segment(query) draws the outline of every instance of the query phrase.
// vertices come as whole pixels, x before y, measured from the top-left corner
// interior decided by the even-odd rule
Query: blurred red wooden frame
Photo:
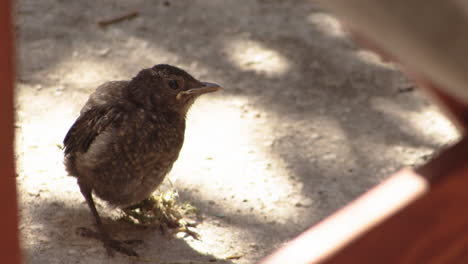
[[[447,264],[468,262],[468,211],[465,206],[468,199],[468,138],[463,138],[460,142],[445,151],[430,162],[415,171],[407,169],[400,171],[334,214],[290,242],[286,246],[263,260],[260,264],[282,264],[286,263],[299,264],[343,264],[354,263],[365,264],[386,263],[411,264],[420,263]]]
[[[14,48],[13,41],[11,3],[9,0],[1,1],[0,12],[0,197],[2,212],[0,219],[1,236],[0,241],[0,258],[2,263],[20,263],[21,257],[19,246],[18,227],[18,216],[17,201],[15,179],[14,156],[13,146],[14,138],[13,81],[14,83]]]

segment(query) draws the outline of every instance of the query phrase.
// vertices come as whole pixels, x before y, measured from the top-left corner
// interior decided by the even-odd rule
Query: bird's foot
[[[125,240],[121,241],[113,239],[108,236],[102,237],[99,233],[84,227],[80,227],[76,229],[76,233],[81,236],[88,238],[98,239],[103,242],[105,248],[109,256],[113,256],[115,251],[130,256],[138,257],[139,255],[133,250],[126,247],[127,246],[134,246],[142,244],[144,242],[141,240]]]
[[[191,225],[186,224],[188,225],[183,225],[178,228],[177,228],[175,233],[185,233],[186,238],[187,237],[191,237],[196,240],[200,240],[200,234],[197,232],[189,228],[191,227],[195,227]]]

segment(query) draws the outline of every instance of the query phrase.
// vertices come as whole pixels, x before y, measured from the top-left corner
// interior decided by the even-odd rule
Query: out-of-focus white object
[[[338,16],[343,22],[391,54],[411,70],[420,74],[436,84],[450,94],[468,103],[468,1],[460,0],[384,0],[380,1],[372,0],[354,0],[350,1],[338,0],[315,0],[322,6]]]

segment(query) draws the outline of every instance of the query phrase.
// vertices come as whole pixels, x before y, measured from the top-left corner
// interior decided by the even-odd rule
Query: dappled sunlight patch
[[[107,81],[112,80],[114,76],[119,75],[115,68],[109,67],[109,64],[106,62],[101,62],[97,60],[92,59],[82,60],[76,59],[78,60],[68,60],[63,62],[56,70],[61,71],[60,75],[62,76],[62,82],[66,83],[71,86],[75,86],[82,87],[87,86],[90,90],[103,83]]]
[[[362,49],[354,52],[352,55],[360,61],[374,66],[378,66],[387,69],[391,70],[395,70],[396,68],[394,64],[393,63],[384,61],[381,56],[371,51]]]
[[[246,71],[253,71],[272,76],[284,74],[291,68],[291,64],[287,58],[282,55],[279,51],[269,48],[257,41],[246,39],[230,39],[225,41],[225,51],[229,57],[230,61],[240,69]]]
[[[296,214],[298,209],[294,204],[302,199],[297,180],[289,177],[289,173],[283,160],[270,150],[271,145],[274,138],[274,127],[271,127],[268,115],[260,110],[244,107],[250,103],[246,97],[212,98],[206,97],[199,100],[189,114],[185,143],[178,161],[176,163],[171,176],[175,180],[175,184],[182,189],[187,188],[195,191],[195,195],[204,201],[218,201],[227,200],[230,208],[222,208],[227,213],[238,213],[247,214],[261,221],[273,218],[280,222],[285,222]],[[205,186],[203,182],[211,182]]]
[[[458,139],[459,135],[456,129],[447,118],[443,116],[436,106],[431,105],[424,107],[418,111],[409,111],[402,109],[400,105],[389,99],[381,97],[371,98],[370,104],[372,109],[390,116],[402,121],[404,120],[407,122],[398,122],[400,125],[400,129],[411,132],[414,129],[426,137],[430,138],[431,142],[438,142],[440,145],[450,140],[451,141]],[[412,127],[406,127],[409,123]]]
[[[312,24],[322,33],[329,36],[342,38],[346,37],[346,32],[344,31],[342,26],[340,22],[333,16],[326,13],[315,13],[315,12],[307,16],[307,21]]]
[[[63,160],[62,141],[69,127],[72,123],[77,114],[75,108],[70,106],[69,101],[65,101],[62,96],[58,96],[46,91],[40,91],[40,100],[31,100],[35,92],[31,87],[24,87],[17,96],[17,120],[15,140],[16,147],[15,149],[16,153],[20,158],[17,159],[17,167],[18,177],[22,178],[22,186],[31,193],[39,195],[40,190],[45,188],[56,191],[61,191],[70,190],[68,181],[62,186],[56,186],[57,180],[62,179],[66,174],[63,167]],[[76,184],[70,185],[77,190]],[[48,106],[53,105],[53,107],[43,107]],[[85,100],[84,96],[81,100]]]
[[[128,36],[126,32],[120,29],[110,29],[112,37],[123,40],[116,45],[112,46],[105,45],[87,46],[81,46],[76,48],[70,52],[69,56],[64,56],[57,62],[48,66],[46,74],[46,77],[67,88],[85,88],[92,92],[99,85],[108,81],[129,79],[137,74],[141,69],[151,67],[155,64],[162,63],[172,64],[184,68],[190,63],[180,63],[180,56],[146,39],[134,36]],[[139,63],[128,63],[131,61],[136,61]],[[143,52],[146,56],[140,56]]]

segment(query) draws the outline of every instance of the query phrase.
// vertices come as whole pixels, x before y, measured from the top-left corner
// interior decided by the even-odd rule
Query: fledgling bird
[[[170,65],[160,64],[147,69],[143,69],[131,81],[114,81],[105,83],[97,88],[82,109],[79,116],[66,135],[64,141],[65,167],[70,176],[76,177],[80,190],[93,214],[100,237],[109,255],[113,255],[113,250],[132,256],[137,256],[136,252],[125,247],[122,242],[112,238],[105,229],[95,206],[93,195],[98,197],[112,205],[124,208],[137,203],[149,197],[161,183],[176,161],[184,141],[185,121],[188,110],[197,97],[203,94],[217,91],[222,88],[217,84],[199,81],[183,70]]]

